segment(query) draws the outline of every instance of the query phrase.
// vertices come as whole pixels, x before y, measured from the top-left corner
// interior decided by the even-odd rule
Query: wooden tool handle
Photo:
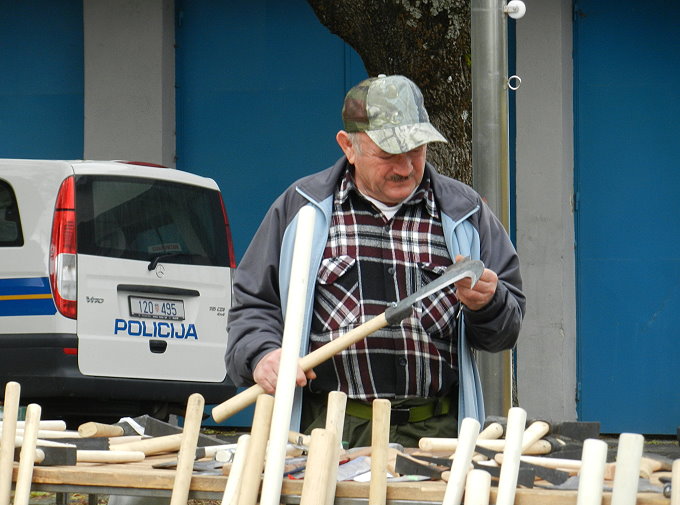
[[[492,422],[485,428],[479,433],[478,439],[485,440],[491,440],[500,438],[504,432],[504,428],[500,423],[496,422]]]
[[[523,454],[534,444],[543,438],[550,431],[550,425],[544,421],[535,421],[529,425],[524,432],[522,440],[521,450]]]
[[[77,462],[98,463],[108,463],[112,464],[119,463],[126,463],[143,461],[146,458],[144,452],[140,451],[121,451],[99,450],[77,450],[76,455]]]
[[[180,447],[183,434],[179,433],[171,435],[150,438],[137,441],[112,445],[110,447],[110,451],[142,451],[146,455],[161,454],[161,453],[178,451]]]
[[[20,386],[18,382],[11,381],[6,384],[4,397],[3,412],[4,421],[0,438],[0,505],[6,505],[10,503],[10,498],[12,486],[13,461],[14,457],[15,440],[20,394]]]
[[[507,431],[503,456],[504,458],[500,473],[496,501],[496,505],[512,505],[515,500],[516,489],[520,462],[522,440],[525,429],[526,421],[526,411],[519,407],[513,407],[508,411]]]
[[[474,469],[469,472],[466,480],[464,505],[488,505],[490,498],[491,475],[486,471],[478,469]]]
[[[188,499],[196,452],[197,443],[200,431],[205,402],[203,396],[198,393],[194,393],[188,398],[181,443],[179,450],[177,466],[171,497],[170,505],[186,505]]]
[[[459,436],[459,443],[455,453],[448,482],[443,500],[442,505],[459,505],[463,496],[467,474],[470,470],[472,456],[479,432],[480,426],[479,422],[475,419],[467,417],[462,420]]]
[[[258,491],[260,486],[266,449],[274,404],[274,397],[262,393],[257,399],[251,431],[251,436],[238,498],[237,505],[255,505],[257,501]]]
[[[640,463],[644,445],[644,438],[641,434],[627,433],[622,433],[619,437],[619,442],[617,450],[616,465],[616,470],[612,490],[611,505],[634,505],[637,500],[637,496],[640,468]]]
[[[584,441],[582,452],[581,472],[579,474],[579,480],[577,498],[577,505],[600,505],[602,501],[604,476],[607,454],[607,443],[598,439],[588,439]]]
[[[78,428],[78,432],[80,436],[85,438],[96,437],[113,437],[122,436],[124,432],[123,428],[119,426],[94,422],[88,422],[81,424]]]
[[[332,465],[337,468],[338,462],[335,453],[337,442],[335,433],[331,430],[323,428],[317,428],[312,431],[308,457],[303,485],[301,493],[300,505],[322,505],[326,500]]]
[[[372,406],[371,479],[369,489],[369,494],[368,505],[384,505],[386,501],[388,452],[390,427],[391,407],[390,401],[385,399],[378,399],[373,401]]]
[[[14,498],[14,505],[29,505],[31,484],[36,452],[35,453],[38,427],[41,414],[41,407],[36,404],[31,404],[27,406],[26,415],[26,424],[24,434],[24,438],[20,454],[19,467],[16,482]]]
[[[346,408],[347,396],[344,392],[336,391],[328,393],[327,410],[325,428],[334,432],[335,436],[334,460],[335,464],[330,465],[329,471],[326,501],[326,505],[333,505],[335,501],[337,482],[338,462],[342,448],[342,439],[344,427],[344,420]]]
[[[237,505],[239,490],[243,473],[249,443],[251,438],[250,434],[244,434],[239,437],[231,466],[229,472],[225,488],[222,499],[221,505]]]
[[[671,492],[670,505],[680,505],[680,459],[675,459],[672,465],[671,482]]]
[[[300,367],[306,371],[310,370],[362,339],[388,324],[384,314],[375,317],[323,346],[300,358],[299,363]],[[213,408],[211,413],[214,420],[219,423],[250,405],[264,392],[261,386],[256,384]]]

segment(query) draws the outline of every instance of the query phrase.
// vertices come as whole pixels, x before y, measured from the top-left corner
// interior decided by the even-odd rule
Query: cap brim
[[[392,154],[397,154],[404,153],[431,142],[448,142],[430,123],[414,123],[416,124],[403,125],[392,128],[388,128],[376,130],[364,131],[383,151]]]

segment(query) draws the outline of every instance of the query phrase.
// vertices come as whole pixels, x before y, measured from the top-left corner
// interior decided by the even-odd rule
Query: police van
[[[200,392],[208,403],[219,403],[234,394],[235,388],[227,377],[224,356],[227,342],[226,319],[231,300],[231,277],[235,262],[227,213],[218,186],[213,180],[178,170],[130,162],[67,161],[2,159],[0,163],[0,385],[13,380],[21,384],[21,405],[36,401],[43,407],[43,418],[63,418],[75,422],[148,413],[160,417],[182,409],[190,393]]]

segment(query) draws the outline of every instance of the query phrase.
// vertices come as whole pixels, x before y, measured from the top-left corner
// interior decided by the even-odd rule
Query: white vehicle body
[[[116,403],[183,404],[191,392],[202,392],[208,403],[226,400],[235,390],[227,378],[224,357],[227,342],[226,319],[231,300],[231,277],[234,261],[228,224],[219,189],[213,180],[173,169],[115,162],[23,160],[0,160],[0,376],[3,384],[13,379],[22,385],[22,399],[36,399],[55,412],[70,398],[79,406],[101,402],[109,403],[114,415]],[[64,407],[73,415],[77,407]]]

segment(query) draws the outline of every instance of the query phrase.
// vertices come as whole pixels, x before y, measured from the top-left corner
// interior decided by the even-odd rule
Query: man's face
[[[348,159],[349,163],[353,164],[355,168],[355,182],[361,192],[387,205],[396,205],[409,196],[420,183],[423,177],[426,155],[426,144],[411,151],[399,154],[389,154],[380,148],[364,133],[360,133],[353,138],[359,142],[359,146],[353,145],[346,132],[340,131],[336,138]]]

